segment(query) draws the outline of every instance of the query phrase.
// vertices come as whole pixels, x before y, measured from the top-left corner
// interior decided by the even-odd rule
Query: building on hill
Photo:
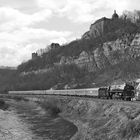
[[[92,24],[91,23],[90,30],[83,35],[82,38],[87,39],[91,37],[92,38],[97,38],[95,37],[101,36],[106,33],[107,33],[110,27],[110,25],[112,22],[113,21],[118,19],[119,17],[117,13],[116,14],[116,10],[115,9],[111,19],[109,18],[104,17],[96,21]]]
[[[32,59],[36,59],[39,55],[40,57],[45,53],[46,53],[50,50],[52,50],[60,47],[59,43],[51,43],[51,44],[46,47],[47,48],[37,50],[36,53],[32,53]]]
[[[96,37],[101,36],[106,32],[107,28],[106,28],[110,23],[111,20],[105,17],[102,18],[98,20],[94,22],[96,23],[93,23],[90,27],[90,32],[89,33],[91,37]]]
[[[36,53],[32,53],[32,60],[36,59],[38,56],[38,54]]]
[[[55,49],[60,47],[59,43],[51,43],[50,47],[51,49]]]

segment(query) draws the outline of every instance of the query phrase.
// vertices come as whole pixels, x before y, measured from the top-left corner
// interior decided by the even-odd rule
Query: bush
[[[129,122],[124,126],[121,127],[119,133],[121,137],[121,138],[130,139],[137,138],[140,134],[140,121],[138,120],[129,120],[131,121],[127,121]]]
[[[59,108],[56,100],[52,98],[49,99],[49,100],[42,102],[38,102],[40,106],[44,109],[49,112],[50,115],[51,113],[51,116],[55,116],[54,117],[58,115],[61,111]]]

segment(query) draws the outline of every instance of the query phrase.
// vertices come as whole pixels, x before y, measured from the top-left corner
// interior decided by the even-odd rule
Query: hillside
[[[69,43],[64,45],[60,45],[57,43],[52,43],[49,47],[48,51],[41,53],[43,54],[33,53],[32,55],[32,59],[18,66],[18,72],[20,76],[17,78],[18,82],[15,86],[16,90],[22,89],[26,90],[33,89],[48,89],[52,88],[56,89],[71,88],[77,88],[92,87],[104,85],[108,85],[114,81],[123,81],[132,80],[136,78],[139,78],[140,74],[139,69],[140,65],[140,23],[138,18],[135,22],[123,15],[119,17],[115,12],[110,19],[104,17],[96,21],[91,25],[89,30],[79,40],[75,40]]]

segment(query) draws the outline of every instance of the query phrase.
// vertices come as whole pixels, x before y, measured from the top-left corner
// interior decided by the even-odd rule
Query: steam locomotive
[[[111,89],[110,85],[109,87],[107,87],[99,88],[98,91],[98,98],[114,99],[118,99],[130,101],[135,97],[135,91],[134,86],[130,85],[131,84],[126,84],[124,87],[124,89],[118,89],[120,88],[116,89],[118,88],[114,89]]]

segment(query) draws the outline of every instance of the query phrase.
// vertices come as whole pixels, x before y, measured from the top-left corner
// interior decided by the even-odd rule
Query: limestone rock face
[[[74,62],[74,58],[72,57],[68,57],[62,56],[60,60],[60,64],[73,64]]]
[[[136,34],[134,37],[134,39],[132,41],[131,46],[140,46],[140,34]]]
[[[74,63],[81,67],[85,67],[87,70],[91,72],[92,71],[96,71],[97,69],[96,63],[94,58],[92,54],[88,54],[88,53],[84,51],[82,52],[81,52],[78,58],[74,60]]]
[[[115,41],[107,42],[103,44],[103,52],[104,54],[107,58],[110,64],[113,65],[120,63],[122,61],[130,59],[132,54],[135,54],[135,52],[133,48],[135,48],[131,45],[133,41],[134,39],[135,41],[134,36],[134,35],[127,34],[125,35],[120,39],[118,39]],[[133,51],[134,53],[132,53]]]
[[[102,47],[97,48],[93,51],[92,60],[93,64],[94,62],[94,66],[96,66],[96,70],[98,69],[102,69],[108,66],[109,65],[115,65],[121,62],[131,60],[129,59],[134,59],[138,57],[140,57],[140,34],[135,34],[137,35],[131,34],[126,34],[120,39],[118,39],[114,41],[106,42],[104,43]]]
[[[110,65],[115,65],[120,63],[121,62],[128,61],[132,59],[137,59],[135,58],[140,57],[140,34],[125,34],[123,37],[114,41],[106,42],[101,46],[100,46],[94,50],[93,51],[93,52],[88,53],[84,51],[76,58],[75,59],[65,58],[62,57],[61,62],[65,63],[67,64],[74,63],[78,65],[80,67],[85,67],[90,71],[94,72],[100,69],[103,69]]]
[[[140,57],[140,34],[136,34],[133,40],[132,39],[131,48],[129,49],[130,55],[133,59],[134,58]]]
[[[104,56],[103,49],[101,48],[96,48],[98,49],[94,50],[94,57],[96,64],[99,69],[103,69],[104,68],[109,64],[108,60],[105,55]]]
[[[112,18],[109,18],[103,17],[100,19],[96,21],[92,24],[91,25],[89,31],[85,33],[85,34],[81,37],[85,39],[94,38],[101,36],[108,32],[109,32],[110,28],[110,26],[113,22],[118,20],[119,18],[119,16],[116,12],[116,10],[114,10],[114,15],[113,13]]]
[[[88,71],[92,72],[97,70],[97,66],[93,55],[92,54],[88,54],[88,53],[84,51],[82,52],[81,52],[79,56],[76,58],[62,56],[60,60],[60,64],[62,65],[63,64],[75,64],[80,67],[83,68],[81,67],[85,67]]]
[[[124,54],[123,56],[124,52],[124,48],[128,46],[124,46],[126,45],[121,43],[123,42],[121,40],[117,40],[115,41],[108,42],[103,44],[103,52],[106,57],[111,65],[114,65],[118,63],[125,58],[123,58]]]

